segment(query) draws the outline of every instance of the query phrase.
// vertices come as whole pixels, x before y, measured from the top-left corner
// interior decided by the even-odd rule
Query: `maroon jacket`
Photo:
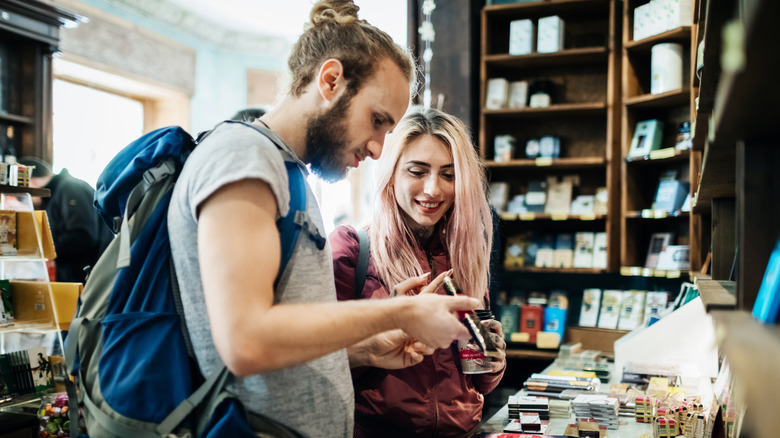
[[[456,343],[451,348],[439,349],[415,366],[397,370],[387,370],[370,367],[352,369],[353,382],[355,390],[355,437],[387,438],[408,437],[465,437],[473,433],[481,420],[484,396],[498,385],[504,373],[468,375],[461,373]],[[329,237],[333,255],[336,287],[339,300],[355,299],[355,272],[359,251],[358,237],[354,227],[340,226]],[[370,257],[362,298],[380,299],[389,297],[389,290],[380,280],[372,259]],[[429,251],[436,275],[451,268],[447,253],[440,240],[436,238],[432,243]],[[428,255],[422,252],[417,255],[422,267],[429,266]]]

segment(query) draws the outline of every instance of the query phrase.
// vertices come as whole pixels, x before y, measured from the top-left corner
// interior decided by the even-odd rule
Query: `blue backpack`
[[[70,326],[65,355],[70,373],[76,377],[78,391],[69,386],[71,427],[74,432],[80,406],[88,433],[96,437],[160,437],[169,435],[207,437],[255,437],[258,431],[281,437],[298,437],[296,433],[268,418],[244,411],[243,405],[224,388],[232,376],[225,366],[205,378],[200,375],[184,321],[168,237],[167,214],[175,182],[190,152],[208,133],[202,134],[196,141],[180,127],[167,127],[144,135],[120,151],[105,168],[98,181],[95,204],[102,219],[118,233],[94,267],[83,291],[76,316]],[[323,249],[326,241],[306,219],[306,192],[302,170],[274,133],[264,128],[245,124],[273,141],[285,159],[291,196],[289,214],[278,221],[282,246],[282,256],[277,283],[291,257],[301,228]]]

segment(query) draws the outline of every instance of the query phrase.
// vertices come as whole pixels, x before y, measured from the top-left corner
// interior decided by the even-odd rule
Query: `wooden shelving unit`
[[[700,215],[686,212],[678,212],[663,214],[647,214],[653,207],[660,177],[665,171],[677,171],[677,180],[691,183],[690,194],[695,195],[698,178],[698,170],[696,163],[700,161],[700,152],[695,150],[674,150],[675,139],[680,123],[690,120],[692,95],[697,89],[690,79],[694,70],[685,60],[691,59],[693,35],[696,30],[695,26],[684,26],[636,41],[633,38],[633,12],[636,7],[645,4],[650,0],[627,0],[623,2],[622,65],[621,149],[623,156],[621,172],[621,212],[620,265],[631,267],[644,266],[651,235],[660,232],[671,232],[674,236],[673,244],[690,246],[690,270],[699,270],[709,248],[708,242],[702,240]],[[654,44],[678,42],[683,45],[683,88],[651,95],[651,51]],[[664,124],[661,150],[652,152],[648,157],[627,157],[636,126],[641,120],[658,119]]]
[[[487,80],[501,76],[509,81],[522,80],[551,80],[556,86],[551,105],[543,108],[499,109],[482,109],[480,113],[479,141],[481,154],[486,160],[492,181],[504,181],[510,183],[510,196],[526,191],[529,180],[542,180],[551,175],[582,174],[582,182],[578,192],[582,194],[594,194],[597,187],[608,187],[610,202],[616,202],[619,191],[617,169],[617,106],[619,78],[617,21],[618,12],[615,0],[553,0],[549,1],[485,6],[482,13],[481,97],[484,105]],[[535,19],[556,14],[567,24],[563,50],[553,53],[535,53],[517,56],[508,54],[510,21],[521,19]],[[565,217],[535,214],[534,223],[554,233],[560,224],[584,220],[600,222],[599,228],[609,234],[609,269],[617,270],[617,239],[619,219],[615,208],[611,214],[595,217]],[[561,157],[557,159],[525,159],[524,147],[527,139],[540,138],[546,134],[561,137]],[[504,162],[493,161],[493,141],[496,135],[511,134],[517,139],[517,149],[511,160]],[[582,48],[574,45],[580,36],[589,36],[591,44]],[[504,220],[532,220],[527,217],[505,215]],[[570,268],[559,272],[584,272]],[[602,44],[592,45],[593,39],[601,40]],[[541,272],[551,272],[541,267]],[[604,270],[583,270],[599,272]]]
[[[775,371],[780,364],[780,326],[761,324],[751,315],[770,255],[780,235],[780,149],[778,143],[780,128],[774,118],[780,109],[780,91],[773,85],[780,74],[780,58],[775,50],[780,34],[776,19],[780,14],[780,3],[772,0],[725,2],[698,0],[696,43],[703,46],[698,82],[698,106],[692,111],[695,122],[694,147],[703,150],[697,189],[692,210],[711,218],[712,264],[710,279],[696,279],[702,299],[713,318],[720,353],[730,368],[731,395],[742,398],[747,407],[742,423],[741,437],[767,438],[776,436],[780,426],[774,401],[780,382]]]
[[[479,139],[480,153],[485,160],[491,182],[507,182],[510,188],[510,200],[514,195],[527,193],[529,182],[578,174],[580,182],[573,195],[594,195],[599,187],[607,187],[609,207],[606,214],[564,215],[536,213],[530,214],[501,214],[501,238],[529,231],[540,234],[575,233],[579,231],[607,232],[607,269],[521,267],[504,269],[503,274],[514,274],[515,278],[542,278],[549,274],[572,277],[593,276],[595,282],[609,272],[616,273],[619,268],[619,244],[620,154],[619,150],[620,66],[620,12],[617,0],[550,0],[546,1],[485,6],[482,11],[481,61],[480,65],[482,108],[480,112]],[[536,19],[557,14],[565,23],[566,33],[563,50],[553,53],[535,53],[517,56],[509,55],[509,26],[511,21],[521,19]],[[484,109],[487,81],[499,77],[512,81],[524,80],[532,83],[537,80],[548,80],[554,84],[551,105],[543,108],[499,109]],[[561,158],[526,159],[525,144],[530,139],[538,139],[547,134],[561,138]],[[513,135],[516,139],[516,150],[510,161],[494,162],[493,142],[496,135]],[[557,352],[545,352],[545,359],[555,359]],[[526,353],[511,353],[510,357],[524,358]],[[606,342],[608,352],[612,350],[611,342]],[[569,312],[578,312],[580,308],[570,308]],[[507,246],[502,242],[501,253]]]

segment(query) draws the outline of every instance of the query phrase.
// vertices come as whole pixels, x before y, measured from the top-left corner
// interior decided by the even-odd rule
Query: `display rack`
[[[0,256],[0,280],[10,280],[10,299],[13,309],[13,324],[0,326],[0,353],[10,353],[34,347],[44,347],[47,355],[55,351],[63,351],[61,329],[67,329],[65,320],[70,320],[57,311],[58,300],[53,291],[50,283],[47,261],[55,257],[53,242],[44,211],[34,211],[31,194],[19,192],[24,188],[14,188],[12,193],[5,193],[8,186],[0,184],[0,214],[14,217],[15,227],[7,227],[8,243],[4,244],[5,251]],[[24,394],[20,397],[0,402],[0,408],[30,401],[35,398],[35,394]],[[49,190],[32,190],[45,195]]]
[[[695,194],[698,175],[696,164],[700,158],[700,152],[695,150],[678,150],[674,148],[678,125],[691,119],[691,94],[697,92],[697,87],[689,78],[693,77],[689,61],[696,50],[691,51],[693,27],[683,26],[638,40],[633,37],[635,7],[647,4],[650,0],[627,0],[623,2],[622,101],[621,119],[622,183],[621,215],[622,219],[620,261],[621,267],[644,267],[652,233],[671,232],[674,236],[673,244],[690,246],[690,270],[699,270],[706,254],[709,245],[702,241],[700,216],[683,211],[652,211],[660,176],[669,170],[677,172],[677,180],[691,184],[690,195]],[[661,43],[680,43],[683,48],[683,84],[681,88],[657,94],[651,94],[651,47]],[[664,125],[660,149],[640,157],[629,156],[630,147],[638,121],[659,119]]]

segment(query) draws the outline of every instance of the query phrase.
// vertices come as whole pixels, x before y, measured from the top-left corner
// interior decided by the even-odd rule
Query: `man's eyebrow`
[[[380,114],[386,121],[388,123],[392,126],[393,125],[395,125],[395,123],[394,119],[388,112],[384,111],[380,111]]]

